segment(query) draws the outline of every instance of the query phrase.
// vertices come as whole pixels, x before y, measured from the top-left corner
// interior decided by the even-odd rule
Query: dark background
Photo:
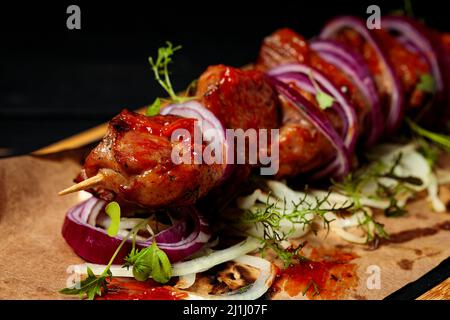
[[[378,4],[384,14],[403,7],[403,1],[321,1],[317,0],[286,2],[282,1],[256,2],[211,0],[207,2],[189,1],[179,4],[174,1],[118,2],[93,2],[80,1],[53,3],[38,2],[28,3],[22,1],[0,6],[0,156],[27,153],[108,120],[123,108],[136,109],[152,102],[155,97],[164,94],[154,80],[147,59],[167,40],[184,46],[172,65],[174,86],[177,91],[183,89],[209,65],[221,63],[239,67],[255,59],[261,40],[276,29],[282,27],[291,27],[306,37],[311,37],[318,33],[327,19],[339,14],[352,14],[366,17],[366,7],[371,4]],[[444,31],[450,31],[445,1],[424,1],[412,0],[414,12],[429,25]],[[72,3],[81,7],[81,30],[67,30],[66,25],[66,9]]]

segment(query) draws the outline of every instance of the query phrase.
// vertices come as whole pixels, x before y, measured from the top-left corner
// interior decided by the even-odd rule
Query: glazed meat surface
[[[282,101],[283,121],[283,125],[280,129],[279,153],[280,155],[279,170],[276,176],[278,178],[292,177],[316,168],[330,160],[333,154],[334,150],[330,143],[304,116],[304,115],[286,101]]]
[[[116,199],[135,203],[147,207],[158,207],[191,205],[220,183],[223,171],[223,165],[191,164],[174,164],[171,158],[172,149],[178,144],[170,141],[171,133],[178,128],[188,129],[192,133],[196,120],[169,115],[149,117],[124,110],[110,122],[107,134],[97,147],[87,156],[79,181],[101,173],[104,177],[103,181],[92,190],[98,195],[109,200]],[[279,127],[278,100],[272,88],[266,80],[264,74],[258,71],[245,71],[223,66],[210,67],[199,79],[197,96],[200,101],[218,117],[227,128],[241,129],[275,128]],[[249,170],[241,170],[249,174]]]
[[[290,63],[302,63],[310,66],[326,75],[341,91],[346,93],[346,96],[355,107],[361,124],[369,108],[349,77],[333,65],[322,59],[317,53],[310,49],[308,43],[301,35],[290,29],[284,28],[277,31],[265,38],[261,47],[257,63],[257,68],[261,70],[269,70],[277,66]]]
[[[280,178],[290,177],[320,166],[332,156],[333,149],[327,140],[296,108],[277,98],[272,88],[266,80],[261,72],[254,70],[244,71],[220,65],[209,67],[199,80],[197,96],[201,97],[203,104],[220,118],[227,128],[241,128],[245,130],[249,128],[279,128],[279,170],[275,177]],[[304,92],[300,92],[312,103],[316,103],[313,97]],[[296,53],[304,47],[298,42],[293,41],[299,46],[295,48]],[[279,111],[281,115],[281,122],[277,120]],[[335,121],[338,128],[339,123]]]
[[[241,129],[246,130],[251,128],[255,129],[266,128],[264,129],[278,128],[279,124],[278,105],[278,101],[274,90],[268,82],[265,76],[262,72],[254,70],[242,70],[222,65],[210,66],[199,78],[197,89],[197,95],[204,105],[219,118],[227,129]]]
[[[86,159],[82,175],[84,179],[100,173],[106,178],[95,189],[100,194],[107,194],[105,190],[113,192],[117,198],[149,207],[190,205],[216,185],[220,179],[222,170],[220,165],[193,164],[174,164],[171,158],[172,149],[178,142],[173,143],[169,140],[174,129],[181,128],[188,129],[192,132],[195,120],[172,116],[159,116],[149,117],[124,110],[110,122],[107,134],[101,142],[89,155]]]
[[[279,171],[276,177],[281,178],[291,177],[319,167],[328,162],[333,155],[334,150],[328,140],[305,118],[303,114],[294,107],[283,101],[281,104],[282,122],[280,129],[280,152]],[[303,63],[311,66],[325,74],[338,86],[347,88],[348,98],[358,107],[358,114],[362,123],[365,113],[365,108],[362,101],[351,82],[338,70],[330,64],[324,61],[310,49],[304,38],[292,30],[285,28],[277,31],[264,39],[260,52],[257,64],[257,68],[261,70],[268,70],[279,65],[290,63]],[[340,118],[331,110],[327,110],[326,114],[335,128],[339,132],[342,126]],[[314,95],[298,89],[294,86],[290,86],[319,109]]]
[[[418,54],[410,51],[387,32],[383,30],[374,30],[373,34],[379,42],[400,81],[404,91],[408,108],[415,108],[423,106],[427,94],[417,88],[421,75],[429,72],[427,64],[422,60]],[[337,40],[353,48],[363,56],[376,82],[379,93],[382,100],[386,100],[387,96],[391,95],[391,84],[386,80],[384,75],[385,71],[379,60],[378,56],[373,47],[362,38],[359,34],[352,30],[347,29],[340,32],[337,36]]]

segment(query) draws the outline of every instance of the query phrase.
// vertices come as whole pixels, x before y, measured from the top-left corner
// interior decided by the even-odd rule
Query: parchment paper
[[[59,198],[57,192],[70,185],[80,166],[80,162],[86,150],[77,150],[39,158],[27,156],[4,159],[0,161],[0,299],[69,299],[57,291],[66,286],[66,281],[69,275],[66,271],[68,265],[84,262],[75,255],[61,236],[61,228],[67,209],[79,201],[77,193]],[[383,246],[374,251],[369,251],[363,246],[352,245],[336,239],[331,233],[325,241],[322,235],[309,237],[310,246],[335,246],[343,245],[345,249],[355,253],[359,256],[356,260],[359,285],[344,295],[343,298],[354,299],[380,299],[422,276],[450,255],[450,231],[441,231],[431,236],[423,237],[400,244]],[[392,219],[382,218],[388,232],[394,232],[421,227],[431,226],[450,219],[450,213],[433,213],[424,198],[409,204],[409,214],[404,217]],[[380,266],[381,284],[379,289],[370,290],[367,286],[367,268],[371,265]],[[304,298],[303,296],[291,297],[282,292],[273,298]],[[401,267],[401,260],[407,261],[408,271]]]

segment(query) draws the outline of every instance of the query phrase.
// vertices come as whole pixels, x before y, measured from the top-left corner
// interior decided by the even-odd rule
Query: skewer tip
[[[62,196],[65,195],[75,192],[88,189],[98,184],[103,181],[105,177],[100,173],[98,173],[98,174],[94,176],[82,181],[59,192],[58,195]]]

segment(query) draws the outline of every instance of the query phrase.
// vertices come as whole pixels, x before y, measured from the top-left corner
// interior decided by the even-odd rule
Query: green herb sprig
[[[167,41],[166,46],[158,48],[158,54],[155,60],[150,56],[148,60],[151,66],[155,79],[168,94],[171,99],[156,98],[154,102],[149,106],[147,107],[146,116],[153,116],[159,114],[162,103],[167,100],[176,103],[182,103],[192,99],[194,97],[180,96],[177,95],[174,90],[170,79],[169,64],[173,62],[173,56],[175,52],[181,49],[181,46],[173,46],[171,42]]]
[[[313,287],[312,297],[314,297],[318,295],[320,295],[320,289],[316,282],[312,279],[310,279],[302,293],[303,296],[305,296],[311,287],[312,289]]]
[[[70,295],[78,295],[83,298],[86,297],[91,301],[97,296],[101,296],[108,291],[107,284],[111,281],[113,276],[110,270],[112,264],[116,258],[126,241],[132,237],[132,249],[126,258],[123,267],[132,267],[134,278],[139,281],[144,281],[151,277],[156,281],[160,283],[167,283],[172,276],[172,266],[165,252],[158,247],[154,235],[152,245],[141,250],[136,249],[136,238],[138,231],[142,229],[148,223],[149,219],[145,220],[134,226],[122,240],[104,270],[100,276],[95,276],[91,268],[87,266],[87,278],[77,283],[72,287],[62,289],[59,293]],[[108,230],[108,234],[117,235],[118,226],[114,225],[113,229],[110,233],[111,224],[117,224],[117,219],[120,224],[120,205],[116,202],[112,202],[105,208],[112,221]]]
[[[135,236],[133,239],[133,247],[130,253],[125,259],[126,262],[123,266],[127,268],[132,267],[133,275],[138,281],[145,281],[151,277],[154,280],[160,283],[166,283],[172,278],[172,267],[167,255],[167,254],[158,247],[155,237],[153,235],[153,242],[149,247],[139,250],[135,248]]]
[[[324,92],[317,83],[312,74],[312,72],[309,72],[308,75],[310,80],[314,87],[316,91],[315,97],[316,101],[321,109],[324,110],[330,108],[333,104],[335,100],[332,96]]]
[[[422,91],[429,93],[435,93],[436,91],[435,81],[432,75],[428,73],[424,74],[421,74],[419,79],[419,83],[417,84],[417,88]]]
[[[88,277],[71,287],[60,290],[60,293],[70,295],[78,295],[82,298],[86,296],[89,300],[93,300],[97,296],[103,296],[101,295],[107,291],[108,278],[110,282],[112,279],[112,274],[110,268],[113,262],[129,237],[141,227],[141,224],[138,224],[123,239],[111,258],[109,262],[100,276],[95,276],[92,270],[87,266],[87,271]]]
[[[406,121],[412,131],[413,132],[420,137],[421,137],[431,142],[440,147],[447,152],[450,152],[450,135],[448,135],[440,133],[433,132],[422,127],[408,118],[406,118]]]
[[[305,195],[299,199],[297,203],[293,202],[293,208],[288,210],[285,199],[280,209],[277,203],[270,203],[270,193],[264,206],[251,210],[246,210],[239,223],[244,225],[260,223],[263,229],[263,238],[259,239],[262,243],[261,253],[268,249],[272,249],[284,263],[286,267],[292,264],[294,259],[301,260],[308,260],[300,254],[303,245],[296,248],[283,248],[280,244],[287,239],[295,230],[295,225],[301,224],[305,227],[313,221],[306,217],[311,214],[321,218],[328,233],[330,228],[329,226],[332,220],[326,218],[326,212],[335,212],[337,213],[348,210],[354,205],[350,203],[345,203],[341,205],[332,204],[328,201],[330,193],[323,197],[316,197],[312,204],[307,201],[308,192],[305,192]],[[282,231],[280,223],[283,219],[291,222],[293,227],[288,232]]]
[[[376,183],[377,187],[375,191],[376,197],[389,200],[389,205],[385,210],[385,215],[390,217],[399,216],[405,214],[406,210],[398,205],[397,196],[404,191],[411,191],[409,185],[418,186],[423,184],[422,180],[414,176],[400,176],[395,173],[396,168],[400,165],[403,154],[399,153],[394,160],[393,164],[388,168],[385,163],[378,161],[367,167],[359,170],[352,174],[350,174],[340,182],[333,181],[334,188],[338,191],[350,197],[354,204],[353,210],[362,210],[363,208],[361,201],[364,186],[372,182]],[[394,180],[398,183],[393,186],[388,186],[378,181],[381,178],[386,178]]]
[[[107,214],[110,218],[110,223],[107,229],[107,232],[110,237],[113,237],[117,235],[119,230],[120,225],[121,211],[119,204],[117,202],[113,201],[108,204],[105,208],[106,215]]]

